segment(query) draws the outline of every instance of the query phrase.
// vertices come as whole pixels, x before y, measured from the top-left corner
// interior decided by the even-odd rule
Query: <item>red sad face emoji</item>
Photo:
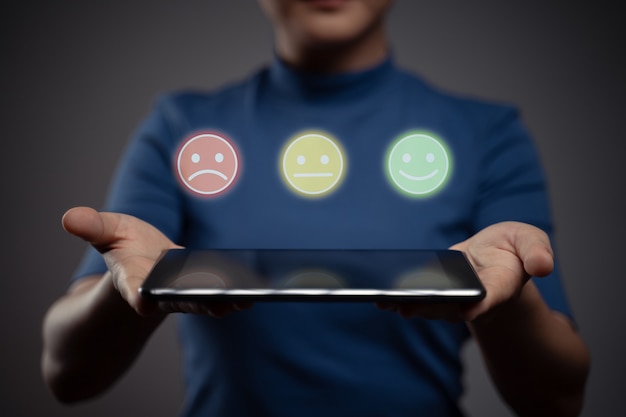
[[[221,136],[210,133],[204,133],[192,137],[185,142],[178,151],[176,159],[176,166],[180,181],[189,191],[204,197],[214,197],[229,189],[235,184],[239,169],[239,160],[237,152],[231,141]]]

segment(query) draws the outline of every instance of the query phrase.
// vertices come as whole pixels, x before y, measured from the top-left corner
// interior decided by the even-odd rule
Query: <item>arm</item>
[[[55,303],[49,310],[44,321],[43,330],[44,345],[42,356],[42,370],[45,381],[59,400],[65,402],[72,402],[89,398],[103,391],[128,369],[153,331],[161,322],[164,316],[146,317],[139,316],[120,295],[113,285],[110,272],[101,277],[96,276],[83,279],[71,287],[67,294]]]
[[[521,416],[574,416],[579,414],[583,403],[585,382],[589,371],[589,357],[587,349],[567,317],[548,309],[533,282],[528,282],[523,288],[520,297],[504,306],[494,317],[473,320],[468,325],[477,342],[490,375],[500,393],[510,406]]]
[[[103,275],[86,278],[74,284],[65,295],[50,308],[44,321],[43,332],[42,372],[45,380],[60,401],[70,402],[88,398],[99,393],[110,386],[131,364],[145,342],[165,316],[158,312],[157,306],[141,298],[138,293],[139,286],[162,251],[175,245],[155,228],[135,218],[111,213],[98,213],[88,208],[77,208],[67,212],[63,219],[63,226],[70,233],[87,241],[102,253],[110,272]]]
[[[529,276],[546,276],[553,270],[553,255],[548,237],[540,230],[528,225],[517,223],[503,223],[489,228],[455,247],[465,252],[492,293],[505,295],[496,304],[477,306],[467,311],[469,329],[475,337],[489,372],[500,393],[519,415],[575,416],[580,413],[584,396],[584,388],[589,369],[589,355],[586,347],[567,317],[549,309],[533,282],[527,280]],[[484,309],[491,308],[491,313]]]
[[[505,222],[488,227],[471,238],[452,247],[465,252],[487,290],[487,296],[480,302],[470,306],[450,305],[384,305],[380,307],[395,309],[405,317],[418,316],[456,321],[464,320],[476,339],[489,372],[501,395],[518,414],[524,416],[564,416],[577,415],[580,411],[584,395],[584,388],[589,369],[589,356],[584,343],[567,318],[549,309],[534,284],[527,279],[531,276],[541,277],[549,274],[553,268],[553,257],[549,239],[545,233],[534,227],[523,223]]]
[[[178,247],[154,227],[134,217],[115,213],[99,213],[89,208],[76,208],[67,212],[63,219],[63,225],[67,231],[87,241],[102,253],[109,271],[103,275],[86,278],[73,285],[65,296],[55,303],[47,313],[43,326],[42,372],[45,380],[59,400],[69,402],[85,399],[98,394],[110,386],[132,363],[149,337],[169,312],[203,313],[218,316],[247,307],[247,305],[200,305],[185,303],[169,303],[162,305],[149,302],[140,296],[138,289],[163,250]]]

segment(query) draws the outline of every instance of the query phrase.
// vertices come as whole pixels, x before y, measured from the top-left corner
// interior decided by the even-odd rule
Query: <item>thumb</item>
[[[91,244],[97,249],[101,251],[111,244],[115,239],[114,231],[116,228],[116,223],[113,218],[109,216],[105,216],[93,209],[88,207],[76,207],[67,211],[62,218],[62,225],[67,232],[84,240]]]
[[[551,273],[554,267],[554,255],[548,235],[539,229],[529,225],[524,225],[516,229],[514,237],[514,245],[517,252],[523,263],[525,271],[532,276],[545,276]]]

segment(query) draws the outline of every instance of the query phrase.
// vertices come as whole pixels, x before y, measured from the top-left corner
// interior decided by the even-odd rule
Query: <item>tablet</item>
[[[215,250],[173,249],[165,252],[155,265],[140,289],[141,296],[158,301],[237,302],[244,301],[338,301],[477,302],[485,296],[485,290],[468,260],[462,252],[450,250],[238,250],[231,249]]]

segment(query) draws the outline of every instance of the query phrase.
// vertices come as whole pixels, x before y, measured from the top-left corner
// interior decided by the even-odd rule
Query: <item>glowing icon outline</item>
[[[176,167],[179,181],[190,191],[196,195],[204,197],[215,197],[224,193],[233,187],[237,181],[240,173],[240,157],[236,147],[232,141],[221,135],[211,132],[204,132],[196,134],[185,140],[183,145],[178,150],[176,156]],[[208,140],[213,141],[226,150],[224,153],[218,152],[212,155],[215,163],[220,164],[230,157],[232,166],[227,174],[217,169],[207,168],[197,170],[189,175],[184,172],[188,169],[183,165],[190,163],[182,159],[186,155],[186,151],[200,140]],[[223,185],[202,189],[190,182],[202,175],[213,175],[220,178],[226,182]],[[202,160],[201,156],[196,152],[190,156],[191,164],[197,164]]]
[[[281,153],[279,167],[282,179],[290,189],[300,196],[311,198],[315,198],[326,197],[335,191],[341,184],[345,176],[347,164],[347,159],[340,142],[329,134],[325,133],[309,131],[298,134],[288,140]],[[307,147],[305,142],[309,142],[309,148],[304,150],[310,154],[311,148],[310,149],[311,141],[317,141],[319,145],[326,146],[330,145],[330,150],[332,150],[332,157],[337,157],[338,167],[333,168],[335,163],[328,154],[314,155],[319,157],[319,164],[329,167],[330,171],[326,172],[315,171],[309,172],[295,172],[293,168],[294,161],[289,162],[295,149],[299,147]],[[294,160],[296,165],[301,166],[307,164],[307,155],[299,154]],[[331,179],[327,183],[319,181],[312,186],[310,182],[305,184],[298,181],[300,179]],[[315,146],[317,151],[320,146]]]
[[[423,131],[411,131],[401,135],[394,140],[388,148],[385,158],[385,173],[392,186],[403,195],[414,198],[422,198],[429,197],[442,190],[450,178],[452,169],[452,158],[451,153],[444,141],[432,133]],[[432,164],[437,161],[437,166],[432,170],[422,175],[415,175],[407,172],[399,166],[400,162],[406,164],[413,162],[413,153],[422,152],[422,148],[426,148],[425,160],[425,164]],[[424,161],[413,165],[424,165]],[[424,184],[433,178],[432,183]],[[407,147],[413,151],[408,153]],[[396,153],[403,152],[401,156]]]

